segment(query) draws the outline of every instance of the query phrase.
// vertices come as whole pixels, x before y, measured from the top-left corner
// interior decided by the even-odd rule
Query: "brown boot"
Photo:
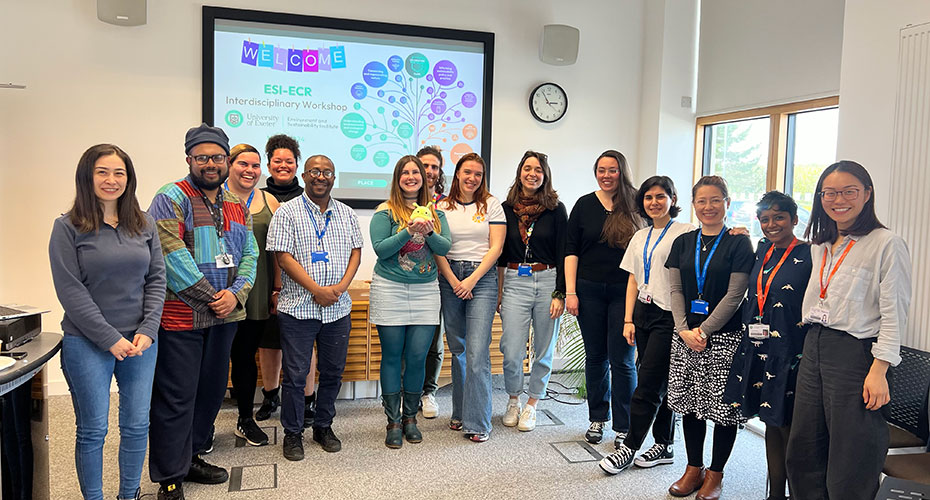
[[[705,471],[704,467],[696,467],[688,465],[682,477],[669,488],[669,492],[672,496],[681,497],[688,496],[700,488],[704,482],[705,475]]]
[[[695,500],[719,500],[722,492],[722,483],[723,473],[711,470],[707,470],[705,475],[703,484],[697,494]]]

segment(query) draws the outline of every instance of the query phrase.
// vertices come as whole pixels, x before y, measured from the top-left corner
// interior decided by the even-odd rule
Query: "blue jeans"
[[[436,325],[410,325],[406,326],[377,326],[381,348],[380,381],[383,394],[392,394],[399,393],[403,387],[405,392],[414,393],[419,393],[424,385],[425,373],[425,360],[436,329]]]
[[[491,429],[491,371],[490,356],[491,328],[496,308],[497,294],[497,274],[493,268],[479,279],[472,291],[473,299],[461,300],[455,294],[449,282],[441,275],[439,279],[443,318],[446,329],[446,336],[452,361],[453,403],[452,419],[462,421],[465,433],[488,433]],[[478,262],[449,260],[449,264],[455,276],[460,280],[469,276],[479,266]]]
[[[119,390],[119,421],[120,439],[118,461],[120,476],[119,497],[132,499],[139,487],[147,445],[150,403],[153,379],[159,343],[155,342],[141,356],[129,357],[120,362],[108,351],[103,351],[85,337],[73,335],[64,335],[61,353],[61,366],[70,390],[76,418],[75,464],[80,487],[85,499],[103,499],[102,484],[103,451],[104,441],[107,434],[111,379],[115,375]]]
[[[510,396],[518,396],[523,390],[523,361],[526,356],[526,350],[531,320],[533,328],[533,361],[527,393],[530,398],[541,399],[545,397],[547,385],[550,377],[554,347],[558,337],[559,319],[550,318],[551,293],[555,289],[556,269],[551,269],[535,272],[530,276],[518,276],[518,271],[509,268],[504,270],[504,280],[502,293],[501,312],[503,331],[500,344],[500,350],[504,356],[503,367],[506,390]]]
[[[585,348],[585,374],[590,422],[605,422],[611,420],[611,407],[613,411],[612,427],[615,432],[628,432],[630,427],[630,409],[632,396],[637,383],[637,377],[634,360],[635,349],[627,343],[622,334],[625,305],[626,283],[605,283],[579,279],[575,285],[579,303],[578,320]]]
[[[304,412],[304,390],[310,367],[314,344],[316,343],[318,353],[319,387],[316,400],[315,428],[331,427],[335,412],[335,402],[339,392],[346,363],[349,336],[351,325],[350,314],[330,323],[323,323],[319,320],[309,319],[303,320],[278,312],[278,319],[281,336],[283,378],[281,400],[281,422],[286,434],[294,434],[303,432]]]

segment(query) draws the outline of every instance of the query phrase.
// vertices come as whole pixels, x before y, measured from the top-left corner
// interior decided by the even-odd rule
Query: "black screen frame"
[[[341,30],[357,32],[409,36],[483,43],[484,51],[484,70],[481,142],[481,156],[486,162],[485,180],[490,185],[491,127],[495,33],[477,31],[421,26],[308,15],[208,6],[202,6],[202,121],[214,126],[214,31],[216,19],[229,20]],[[339,200],[354,208],[373,209],[384,200],[352,198]]]

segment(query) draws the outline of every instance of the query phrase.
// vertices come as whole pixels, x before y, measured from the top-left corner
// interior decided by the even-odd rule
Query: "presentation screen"
[[[298,174],[303,171],[303,160],[318,153],[332,158],[337,174],[332,196],[359,208],[370,208],[387,198],[394,165],[403,155],[414,154],[423,146],[438,146],[443,153],[444,173],[449,180],[457,160],[470,151],[489,157],[494,34],[489,33],[223,8],[203,7],[203,121],[224,128],[232,144],[249,143],[261,151],[267,176],[264,146],[270,136],[283,133],[298,139],[302,156]]]

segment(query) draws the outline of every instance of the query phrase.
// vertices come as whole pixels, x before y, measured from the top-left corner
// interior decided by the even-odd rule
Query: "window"
[[[695,180],[702,175],[719,175],[726,179],[730,190],[731,204],[728,214],[728,225],[748,227],[754,242],[763,236],[756,217],[756,204],[763,194],[770,190],[780,190],[794,197],[798,205],[799,222],[795,232],[800,238],[807,226],[817,180],[823,169],[835,161],[838,117],[838,97],[832,97],[809,101],[697,118]]]

